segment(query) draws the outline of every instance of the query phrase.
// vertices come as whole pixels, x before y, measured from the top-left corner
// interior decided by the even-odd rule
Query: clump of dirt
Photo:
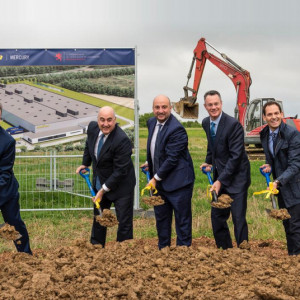
[[[287,210],[288,209],[272,209],[269,214],[269,216],[278,220],[283,220],[290,219],[291,217]]]
[[[118,221],[115,215],[112,211],[108,209],[104,209],[102,213],[102,216],[99,215],[95,217],[96,221],[97,222],[101,225],[105,227],[112,227],[116,225],[118,225]]]
[[[247,240],[244,240],[239,246],[240,249],[250,250],[251,246],[250,248],[250,245]]]
[[[231,300],[242,299],[247,300],[272,299],[293,300],[300,299],[300,256],[288,256],[282,248],[282,244],[278,245],[272,240],[268,246],[262,248],[250,240],[251,250],[246,250],[235,248],[224,250],[216,249],[214,241],[206,238],[194,239],[191,247],[168,247],[158,251],[157,246],[157,240],[129,240],[121,243],[111,242],[104,248],[98,245],[94,245],[82,240],[78,240],[71,246],[67,246],[52,250],[34,252],[34,257],[23,253],[0,254],[0,299],[114,299],[146,300],[167,299],[226,299]]]
[[[232,202],[233,202],[233,200],[230,196],[226,194],[223,194],[218,197],[218,202],[211,202],[211,206],[213,206],[213,207],[222,209],[230,207]]]
[[[146,196],[142,198],[142,200],[146,205],[155,206],[162,205],[166,202],[160,197],[162,196]]]
[[[21,236],[19,232],[15,230],[15,227],[10,225],[7,223],[5,223],[3,227],[2,225],[0,228],[0,236],[5,239],[8,240],[16,240],[20,238],[21,238]]]

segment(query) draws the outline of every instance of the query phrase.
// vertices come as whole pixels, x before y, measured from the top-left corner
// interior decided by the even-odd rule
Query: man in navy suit
[[[274,180],[272,188],[279,189],[278,202],[280,208],[286,208],[290,214],[291,218],[283,221],[286,235],[287,245],[289,255],[300,255],[300,135],[299,131],[283,122],[283,113],[280,105],[274,101],[270,101],[265,104],[263,108],[263,119],[268,125],[261,131],[260,135],[262,144],[266,157],[266,163],[260,167],[266,172],[272,172]]]
[[[206,161],[199,168],[206,167],[206,171],[210,171],[213,166],[213,174],[214,182],[211,190],[215,190],[218,196],[222,194],[227,194],[234,200],[230,208],[222,209],[212,207],[211,212],[212,227],[217,247],[223,249],[232,248],[233,246],[227,222],[231,211],[234,228],[234,234],[238,246],[244,241],[248,241],[248,228],[246,220],[247,199],[248,189],[250,182],[250,164],[244,146],[244,133],[243,128],[237,120],[223,112],[222,111],[222,101],[219,92],[212,90],[204,94],[204,106],[210,116],[202,120],[202,126],[206,133],[208,142]]]
[[[95,199],[100,199],[100,206],[101,210],[110,208],[113,202],[114,204],[117,218],[119,223],[118,227],[117,238],[119,242],[133,238],[133,215],[134,189],[136,181],[134,168],[131,157],[132,153],[132,147],[131,142],[127,135],[117,124],[114,110],[107,106],[100,109],[98,115],[98,123],[93,121],[89,124],[87,134],[87,139],[83,156],[82,165],[77,168],[76,173],[78,173],[92,164],[93,170],[93,186],[97,193]],[[91,236],[91,243],[105,246],[107,228],[99,224],[94,219]],[[99,215],[99,211],[94,206],[94,216]]]
[[[30,247],[29,238],[27,230],[25,225],[20,216],[19,195],[18,189],[19,185],[14,175],[13,170],[14,163],[15,157],[15,139],[13,138],[0,126],[0,207],[4,221],[15,228],[22,236],[20,239],[14,241],[17,251],[32,254]],[[2,105],[0,102],[0,120],[2,113]]]
[[[175,217],[175,222],[177,237],[176,245],[181,246],[190,246],[192,239],[192,224],[191,201],[195,176],[192,160],[188,148],[188,137],[185,129],[175,117],[171,113],[171,106],[170,99],[163,95],[158,95],[153,102],[153,112],[155,117],[149,119],[147,123],[149,135],[147,145],[147,163],[141,166],[149,168],[151,179],[149,184],[157,188],[159,194],[165,202],[163,205],[154,207],[158,237],[158,245],[159,249],[166,247],[171,245],[171,233],[173,210]]]

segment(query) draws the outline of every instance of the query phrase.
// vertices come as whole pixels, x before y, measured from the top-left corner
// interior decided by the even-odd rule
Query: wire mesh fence
[[[21,211],[52,210],[85,210],[92,209],[90,192],[84,179],[75,173],[77,167],[81,165],[82,155],[58,155],[54,151],[47,154],[37,155],[20,155],[16,156],[14,168],[14,172],[19,184],[20,201]]]

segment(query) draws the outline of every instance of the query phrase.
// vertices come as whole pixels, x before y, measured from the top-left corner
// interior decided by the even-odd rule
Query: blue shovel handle
[[[213,185],[213,181],[211,175],[212,168],[211,171],[205,171],[206,167],[202,167],[202,171],[207,177],[209,181],[210,185]],[[218,198],[216,192],[217,191],[213,191],[211,192],[212,196],[212,202],[218,202]]]
[[[95,192],[92,187],[89,177],[90,173],[90,169],[88,168],[84,168],[86,169],[81,169],[79,173],[85,180],[89,188],[90,192],[93,198],[94,197],[96,196]],[[85,171],[84,173],[81,171]]]
[[[258,168],[260,169],[260,173],[265,177],[267,185],[269,188],[270,181],[270,177],[271,171],[269,172],[263,172],[263,169],[265,168]]]
[[[142,167],[141,169],[144,174],[145,174],[147,178],[147,182],[151,181],[150,180],[150,172],[148,171],[146,171],[146,167]]]

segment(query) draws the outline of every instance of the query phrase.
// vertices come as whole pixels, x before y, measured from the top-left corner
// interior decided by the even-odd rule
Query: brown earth
[[[34,256],[18,253],[0,253],[0,299],[135,299],[256,299],[280,299],[285,300],[300,299],[300,256],[287,256],[284,243],[272,241],[251,241],[245,244],[249,250],[235,248],[223,251],[215,248],[214,241],[205,237],[193,240],[192,247],[175,247],[165,248],[161,251],[157,250],[157,239],[132,240],[121,243],[110,242],[105,249],[99,247],[82,240],[76,241],[73,246],[44,251],[38,250],[34,251]]]
[[[275,219],[280,220],[285,220],[291,218],[290,214],[288,213],[287,209],[272,209],[269,214],[269,216]]]
[[[105,227],[112,227],[116,225],[118,225],[118,221],[116,216],[112,211],[108,209],[104,209],[102,213],[102,216],[98,215],[95,217],[97,222],[101,225]]]
[[[0,238],[2,238],[8,240],[16,240],[20,238],[21,236],[19,232],[15,230],[15,227],[10,225],[6,223],[5,224],[1,224],[0,231]]]
[[[233,202],[233,200],[230,196],[226,194],[223,194],[218,197],[218,202],[211,202],[211,206],[213,207],[222,209],[230,207],[232,202]]]
[[[162,196],[155,196],[151,195],[153,196],[145,196],[141,199],[143,203],[145,203],[147,205],[154,206],[158,206],[163,204],[166,202],[160,197]]]

